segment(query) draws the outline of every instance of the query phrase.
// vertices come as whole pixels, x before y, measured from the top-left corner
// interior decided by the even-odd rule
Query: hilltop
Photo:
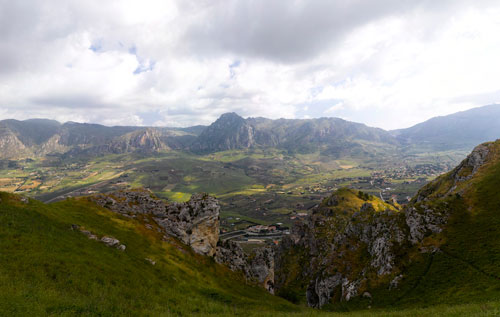
[[[309,306],[331,309],[345,309],[351,307],[402,307],[428,305],[443,303],[452,304],[499,299],[500,293],[500,247],[498,243],[500,238],[500,145],[500,140],[478,146],[459,166],[423,187],[407,206],[402,207],[384,202],[377,198],[355,190],[341,189],[324,200],[303,223],[296,224],[289,238],[285,239],[279,251],[276,269],[276,293],[296,302],[307,302]]]
[[[186,241],[180,236],[165,234],[162,228],[167,228],[171,231],[183,228],[181,222],[177,222],[181,227],[163,222],[163,227],[157,224],[152,214],[144,214],[134,207],[141,201],[146,204],[158,201],[140,192],[127,196],[111,196],[117,204],[126,198],[135,199],[136,203],[123,204],[120,212],[103,207],[86,198],[69,200],[48,205],[12,194],[0,193],[0,280],[0,314],[5,316],[24,315],[83,315],[87,316],[104,315],[143,315],[190,316],[194,314],[207,315],[246,315],[250,312],[256,315],[299,312],[304,310],[272,295],[262,288],[247,283],[242,274],[233,272],[204,255],[210,246],[196,238],[204,230],[202,224],[211,223],[204,220],[184,229],[189,233]],[[218,212],[213,200],[200,196],[194,198],[188,207],[206,209],[208,214]],[[169,217],[184,209],[184,205],[169,205]],[[155,212],[154,217],[164,217],[160,214]],[[165,211],[165,206],[158,205],[161,210]],[[191,243],[193,249],[182,241]]]

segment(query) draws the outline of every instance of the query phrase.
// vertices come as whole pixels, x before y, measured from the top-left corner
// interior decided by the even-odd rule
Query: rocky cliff
[[[135,217],[139,214],[145,215],[149,215],[167,235],[175,237],[185,244],[191,246],[196,253],[211,256],[215,255],[219,232],[219,217],[220,207],[216,199],[206,194],[196,194],[192,196],[190,200],[184,203],[167,203],[162,200],[155,197],[150,191],[140,189],[129,191],[119,191],[108,194],[99,194],[90,197],[90,199],[99,205],[128,217]]]
[[[238,244],[228,241],[219,241],[219,217],[220,207],[216,199],[206,194],[194,194],[190,200],[184,203],[168,203],[155,197],[150,191],[142,189],[119,191],[107,194],[99,194],[88,197],[90,200],[101,206],[128,217],[136,218],[140,215],[144,219],[150,217],[167,236],[175,237],[185,244],[190,246],[196,252],[200,254],[213,257],[217,263],[228,266],[231,270],[242,272],[248,281],[262,286],[272,294],[274,290],[274,250],[270,248],[263,248],[257,249],[250,255],[246,255]]]
[[[210,152],[249,148],[255,145],[254,129],[246,120],[235,113],[227,113],[224,114],[212,124],[204,130],[194,142],[190,146],[190,150],[197,152]]]
[[[465,263],[474,263],[473,258],[465,259],[476,253],[469,245],[476,238],[468,235],[475,230],[490,230],[487,240],[499,241],[498,231],[493,224],[485,223],[478,225],[478,218],[471,221],[469,213],[500,213],[500,206],[496,205],[497,210],[482,209],[481,205],[486,202],[477,199],[479,183],[496,167],[500,166],[500,142],[479,145],[454,171],[440,177],[423,188],[407,206],[403,207],[391,205],[375,197],[350,189],[341,189],[323,201],[306,220],[295,224],[289,237],[285,237],[275,255],[275,286],[277,294],[294,299],[304,296],[309,306],[320,308],[326,305],[349,301],[355,298],[364,298],[371,304],[376,298],[371,294],[385,292],[384,298],[400,299],[397,294],[402,288],[409,294],[422,285],[423,275],[428,275],[434,258],[439,258],[447,268],[433,264],[436,269],[458,269]],[[479,273],[494,279],[499,276],[479,268],[476,264],[468,264]],[[498,214],[488,217],[492,223],[497,223]],[[463,253],[466,247],[472,254]],[[457,287],[458,281],[448,287]],[[459,240],[463,245],[458,249]],[[458,274],[468,274],[466,270]],[[483,190],[491,191],[489,186]],[[500,254],[492,253],[495,258]],[[436,275],[435,279],[440,280],[440,276]],[[438,282],[447,285],[443,280]]]
[[[237,243],[230,241],[219,241],[215,255],[215,261],[220,264],[224,264],[234,271],[239,271],[243,272],[248,281],[256,283],[261,286],[274,295],[274,248],[266,247],[255,249],[251,255],[247,255]]]

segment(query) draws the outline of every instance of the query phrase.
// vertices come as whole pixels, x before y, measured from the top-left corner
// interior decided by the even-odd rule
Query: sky
[[[386,129],[405,128],[430,118],[500,101],[500,2],[485,0],[472,1],[456,0],[223,0],[84,0],[0,0],[0,119],[50,118],[60,121],[90,122],[111,125],[183,126],[211,123],[224,112],[235,112],[244,117],[294,118],[337,117]]]

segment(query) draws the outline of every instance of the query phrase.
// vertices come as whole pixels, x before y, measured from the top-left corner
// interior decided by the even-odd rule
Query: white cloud
[[[436,115],[441,115],[500,100],[500,89],[497,78],[500,68],[497,58],[500,54],[500,6],[493,1],[483,1],[480,5],[465,1],[381,1],[374,5],[366,1],[353,1],[346,5],[341,1],[262,1],[132,1],[12,1],[0,0],[0,118],[18,118],[47,117],[59,120],[87,121],[113,125],[119,124],[184,126],[194,124],[208,124],[223,112],[235,111],[245,116],[283,117],[287,118],[334,115],[386,128],[405,127]]]

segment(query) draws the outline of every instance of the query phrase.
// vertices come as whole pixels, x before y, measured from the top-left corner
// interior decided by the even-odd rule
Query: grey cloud
[[[309,1],[304,0],[286,1],[254,0],[250,1],[219,1],[207,10],[207,14],[192,24],[188,29],[185,35],[194,50],[204,53],[209,52],[216,54],[225,52],[268,59],[281,62],[298,62],[315,56],[334,45],[356,27],[369,23],[382,17],[398,14],[417,8],[427,8],[435,6],[446,8],[445,2],[450,6],[451,1],[423,1],[401,0],[365,1],[358,0],[348,1],[333,1],[329,0]]]
[[[74,109],[100,109],[98,110],[106,109],[110,109],[119,107],[118,105],[114,105],[101,102],[103,101],[98,96],[73,94],[65,94],[61,93],[61,94],[36,97],[31,99],[32,104],[37,106]]]
[[[274,91],[262,85],[269,85],[267,74],[245,78],[251,85],[238,80],[238,72],[232,73],[229,78],[215,76],[219,82],[209,85],[205,93],[197,93],[197,87],[205,85],[203,77],[182,80],[183,67],[168,67],[187,60],[198,65],[186,65],[186,71],[202,69],[205,62],[222,61],[221,65],[236,60],[241,61],[242,74],[257,73],[263,64],[273,68],[280,63],[287,63],[275,69],[289,69],[280,79],[299,82],[276,92],[285,96],[295,93],[286,89],[321,90],[322,85],[339,82],[359,74],[373,74],[375,68],[384,66],[383,59],[387,51],[382,49],[367,60],[342,69],[327,58],[314,58],[324,53],[335,55],[335,49],[357,28],[390,16],[413,18],[415,27],[409,27],[407,32],[425,33],[422,29],[430,30],[424,37],[435,32],[439,23],[450,18],[460,7],[471,6],[484,7],[499,1],[435,0],[194,0],[176,0],[181,14],[176,20],[164,22],[147,20],[142,24],[130,24],[117,10],[128,4],[118,0],[101,1],[59,0],[0,0],[0,100],[17,106],[0,105],[5,117],[42,115],[80,118],[102,123],[116,119],[125,122],[135,114],[152,112],[143,116],[144,122],[152,124],[157,114],[159,121],[182,125],[197,123],[208,123],[224,112],[235,111],[244,116],[254,116],[272,112],[271,108],[303,106],[304,100],[295,100],[299,105],[291,105],[288,99],[272,98]],[[93,65],[86,65],[66,73],[65,64],[79,59],[93,44],[101,47],[94,55],[98,62],[102,52],[124,53],[136,54],[139,65],[134,79],[116,80],[116,91],[107,88],[105,75],[114,70],[102,69],[86,73]],[[315,110],[289,112],[298,116],[319,115],[322,107],[312,101]],[[463,97],[468,100],[487,102],[495,95]],[[208,73],[227,71],[227,65],[206,67]],[[322,81],[304,80],[323,70],[327,70]],[[120,60],[119,54],[102,54],[103,58]],[[83,39],[90,41],[89,47],[77,46]],[[29,87],[40,81],[40,87]],[[356,112],[351,115],[366,119]],[[127,87],[125,91],[120,91],[119,87]]]

